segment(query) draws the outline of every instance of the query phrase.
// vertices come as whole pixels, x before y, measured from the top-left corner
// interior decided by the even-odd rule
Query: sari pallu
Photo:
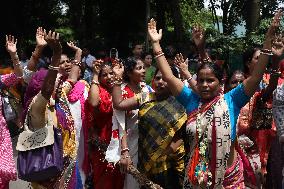
[[[170,97],[165,100],[159,102],[153,101],[146,103],[142,105],[139,111],[139,137],[138,141],[139,149],[139,169],[143,172],[152,174],[157,173],[164,171],[167,166],[167,163],[163,161],[165,165],[158,166],[158,162],[161,155],[171,142],[175,134],[182,126],[186,122],[187,116],[185,110],[181,104],[173,97]],[[157,166],[153,166],[156,164]]]
[[[184,188],[198,188],[202,187],[209,188],[222,188],[222,186],[229,156],[231,144],[231,129],[229,113],[227,104],[226,104],[223,96],[216,98],[209,103],[200,106],[200,109],[193,112],[189,115],[187,124],[186,129],[187,142],[189,146],[189,149],[187,149],[189,153],[188,161],[186,161],[186,170],[184,182]],[[209,157],[207,170],[209,170],[207,178],[209,175],[210,171],[212,175],[211,182],[208,187],[205,178],[205,182],[199,183],[197,176],[196,177],[197,172],[196,170],[197,166],[200,162],[200,156],[198,144],[202,141],[198,138],[197,127],[197,116],[200,116],[200,124],[201,136],[204,135],[206,129],[208,129],[207,134],[208,142],[207,151],[209,148]],[[205,139],[202,136],[201,139]]]

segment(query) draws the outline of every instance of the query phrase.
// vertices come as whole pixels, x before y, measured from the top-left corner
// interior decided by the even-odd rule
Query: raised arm
[[[245,93],[249,96],[252,96],[258,88],[260,82],[262,78],[269,60],[269,55],[272,54],[272,41],[276,31],[280,24],[280,20],[282,15],[282,11],[278,11],[275,15],[271,24],[266,34],[265,40],[260,54],[258,63],[256,64],[252,73],[250,77],[243,81]]]
[[[206,53],[205,46],[205,37],[204,30],[203,28],[199,26],[195,26],[194,28],[193,26],[192,34],[192,38],[195,44],[200,55],[202,63],[203,62],[211,62],[211,59],[207,52]]]
[[[183,56],[180,52],[179,54],[177,54],[174,61],[175,65],[179,68],[180,72],[182,78],[187,80],[188,83],[190,88],[197,93],[197,88],[196,84],[197,84],[196,80],[193,79],[191,74],[188,69],[188,59],[184,60]]]
[[[262,96],[263,101],[265,101],[269,99],[272,95],[273,91],[276,89],[278,82],[279,76],[280,78],[281,73],[279,70],[279,63],[283,54],[284,50],[283,37],[279,38],[273,43],[272,48],[272,54],[273,52],[272,60],[269,83],[267,87],[266,87]]]
[[[180,94],[182,90],[184,85],[182,81],[174,76],[168,63],[165,57],[159,42],[161,40],[162,36],[162,31],[160,28],[159,32],[157,31],[156,26],[156,21],[152,18],[148,24],[148,34],[151,40],[154,55],[157,62],[157,65],[162,74],[163,80],[166,81],[173,95],[176,96]]]
[[[44,38],[46,32],[45,31],[42,27],[38,27],[36,33],[36,46],[34,52],[33,52],[31,57],[29,61],[27,66],[28,70],[32,71],[36,71],[38,62],[39,62],[39,57],[40,59],[43,50],[47,44],[47,43]]]
[[[103,61],[101,60],[97,60],[93,62],[93,78],[92,80],[90,89],[88,99],[89,104],[94,107],[98,107],[99,103],[100,103],[99,90],[99,74],[101,70],[101,65]]]
[[[123,99],[121,87],[122,81],[122,77],[124,70],[122,63],[115,63],[113,69],[115,76],[113,90],[112,94],[113,102],[113,107],[116,109],[124,111],[129,110],[133,110],[139,108],[139,104],[138,101],[139,95],[137,95],[134,97],[126,99]]]
[[[12,62],[13,62],[14,72],[18,77],[22,77],[23,75],[23,71],[20,65],[19,56],[18,58],[17,51],[17,46],[16,48],[17,43],[17,39],[14,38],[14,36],[8,35],[6,35],[6,49],[10,55]]]
[[[70,41],[71,42],[67,42],[68,47],[70,47],[74,52],[75,50],[75,61],[76,59],[79,63],[81,61],[82,51],[81,49],[74,44],[74,42]]]
[[[41,93],[32,105],[31,110],[31,115],[35,115],[36,116],[32,116],[31,123],[33,127],[37,129],[43,127],[45,122],[45,114],[46,106],[54,90],[55,80],[56,82],[57,74],[59,69],[60,59],[62,51],[62,49],[61,45],[59,41],[59,34],[51,31],[49,31],[49,32],[46,36],[45,34],[45,39],[47,42],[49,46],[53,51],[53,54],[50,66],[49,67],[48,71],[41,88]]]

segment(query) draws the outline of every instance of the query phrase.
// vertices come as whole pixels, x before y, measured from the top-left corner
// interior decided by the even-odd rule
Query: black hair
[[[256,51],[260,50],[260,47],[256,47],[254,48],[250,48],[246,50],[243,54],[243,58],[242,56],[243,60],[244,72],[245,74],[249,74],[249,70],[248,63],[252,60],[253,56]]]
[[[130,81],[130,79],[128,75],[128,74],[134,70],[136,65],[137,65],[137,61],[140,59],[136,59],[132,57],[129,57],[123,61],[124,69],[123,77],[124,81]]]
[[[112,67],[112,62],[110,61],[104,61],[101,65],[101,69],[98,76],[100,79],[102,72],[102,68],[106,66],[108,66]]]
[[[131,50],[135,50],[133,49],[138,45],[142,45],[143,47],[143,43],[139,41],[134,41],[136,42],[133,42],[131,46]]]
[[[164,54],[167,59],[169,58],[170,59],[174,59],[177,53],[177,52],[174,46],[170,45],[166,46],[164,50]]]
[[[197,71],[197,77],[199,74],[200,70],[208,68],[212,70],[214,75],[215,75],[215,76],[219,81],[221,84],[223,81],[223,69],[217,64],[210,62],[206,63],[204,63],[200,66],[199,67]]]
[[[179,78],[179,74],[178,69],[174,66],[170,66],[171,69],[173,74],[176,78]],[[155,71],[154,76],[155,77],[159,71],[158,67]]]
[[[146,56],[151,55],[153,58],[153,53],[149,52],[143,52],[141,58],[144,60]]]

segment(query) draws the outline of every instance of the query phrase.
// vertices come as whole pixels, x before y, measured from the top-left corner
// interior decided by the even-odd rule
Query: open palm
[[[37,29],[36,36],[36,43],[38,46],[42,46],[43,47],[47,45],[47,43],[44,38],[46,34],[46,32],[42,27],[38,27]]]
[[[17,50],[16,46],[17,42],[17,39],[14,38],[14,36],[8,35],[6,35],[6,48],[9,53],[15,53]]]
[[[152,18],[148,24],[148,34],[152,42],[157,42],[161,40],[162,36],[162,29],[159,30],[159,32],[157,31],[156,26],[156,21]]]

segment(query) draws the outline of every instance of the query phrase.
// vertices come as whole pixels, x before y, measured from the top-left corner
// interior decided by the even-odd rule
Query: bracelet
[[[266,53],[272,53],[272,50],[270,49],[262,49],[259,51]]]
[[[81,67],[82,63],[82,62],[75,60],[72,61],[74,62],[73,65],[79,66],[77,67]]]
[[[130,158],[130,156],[123,156],[122,159],[126,159]]]
[[[56,71],[59,71],[59,67],[54,66],[50,65],[49,64],[48,69]]]
[[[126,151],[130,152],[129,151],[129,148],[124,148],[121,150],[121,154],[122,153]]]
[[[278,70],[272,70],[271,69],[270,74],[274,76],[280,77],[282,73]]]
[[[156,56],[163,53],[161,49],[160,51],[154,52],[153,51],[154,56]]]
[[[273,54],[271,51],[271,53],[260,51],[260,54],[270,56],[274,55]]]
[[[164,53],[161,53],[157,55],[153,58],[156,59],[164,55]]]
[[[94,80],[92,80],[91,83],[91,85],[95,84],[96,85],[100,85],[100,83],[98,81]]]
[[[188,84],[193,78],[191,75],[187,80]]]

